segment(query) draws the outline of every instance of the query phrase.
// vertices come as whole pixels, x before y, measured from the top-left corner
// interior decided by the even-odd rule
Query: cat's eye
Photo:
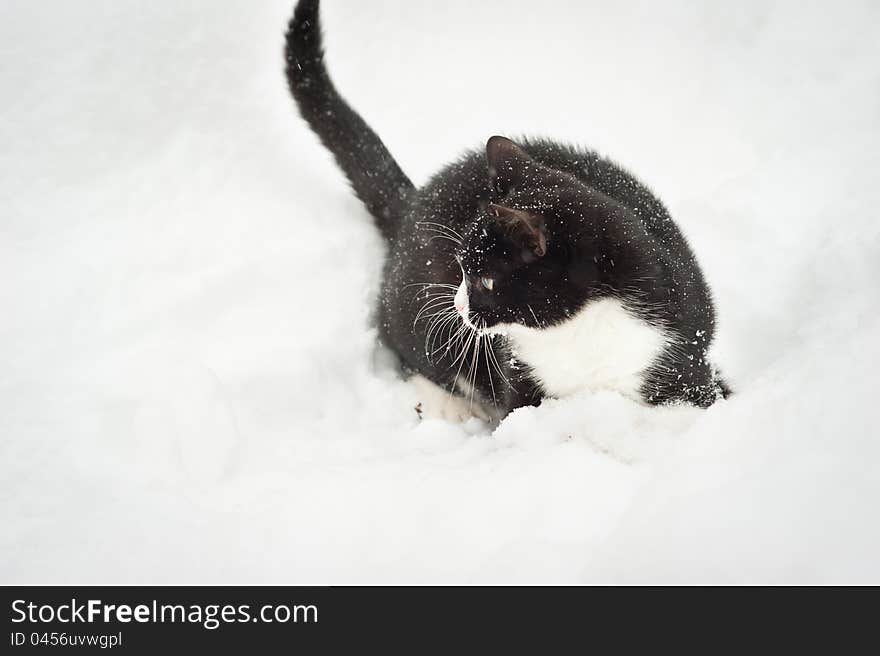
[[[494,279],[487,277],[480,277],[480,283],[487,291],[492,291],[494,287]]]

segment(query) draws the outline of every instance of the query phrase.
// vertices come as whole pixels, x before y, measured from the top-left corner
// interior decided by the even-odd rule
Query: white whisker
[[[456,362],[460,362],[448,394],[452,396],[454,392],[457,381],[464,363],[469,346],[472,342],[475,335],[475,331],[470,331],[465,347],[450,367],[455,365]]]
[[[433,226],[440,229],[445,230],[452,234],[460,239],[463,237],[459,233],[447,225],[435,222],[424,221],[420,221],[417,225],[422,225]]]
[[[539,321],[530,304],[526,304],[529,309],[536,323],[537,327],[541,327]]]

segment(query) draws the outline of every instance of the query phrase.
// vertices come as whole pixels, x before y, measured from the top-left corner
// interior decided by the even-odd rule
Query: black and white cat
[[[422,189],[416,189],[372,130],[337,92],[324,65],[317,0],[300,0],[288,29],[286,55],[288,84],[302,115],[333,155],[389,244],[378,312],[381,339],[400,356],[404,370],[420,388],[423,412],[462,419],[472,413],[497,420],[519,406],[539,403],[542,397],[562,397],[586,390],[611,389],[652,404],[685,401],[705,408],[729,392],[706,358],[715,327],[711,295],[689,245],[660,201],[630,174],[597,154],[544,140],[512,140],[493,135],[483,151],[470,152],[435,175]]]

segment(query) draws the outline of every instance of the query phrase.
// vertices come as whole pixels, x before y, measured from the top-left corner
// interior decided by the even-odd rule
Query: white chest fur
[[[616,299],[602,299],[590,303],[564,323],[544,329],[529,328],[521,325],[509,325],[504,328],[516,358],[529,366],[546,394],[556,397],[563,397],[584,390],[612,389],[634,397],[642,385],[644,371],[660,353],[667,343],[667,337],[663,331],[635,317]]]

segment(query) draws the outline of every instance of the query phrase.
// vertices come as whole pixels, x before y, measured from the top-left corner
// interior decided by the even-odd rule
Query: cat
[[[399,356],[402,368],[420,390],[419,413],[461,420],[473,415],[496,422],[518,407],[539,404],[543,397],[566,397],[587,390],[614,390],[649,404],[683,402],[706,408],[730,391],[707,358],[716,325],[711,294],[689,245],[661,202],[631,174],[596,153],[542,139],[511,139],[492,135],[483,150],[470,151],[432,177],[421,189],[415,187],[374,132],[338,93],[324,64],[318,0],[300,0],[286,34],[286,71],[289,88],[304,119],[332,154],[389,245],[377,313],[380,339]]]

